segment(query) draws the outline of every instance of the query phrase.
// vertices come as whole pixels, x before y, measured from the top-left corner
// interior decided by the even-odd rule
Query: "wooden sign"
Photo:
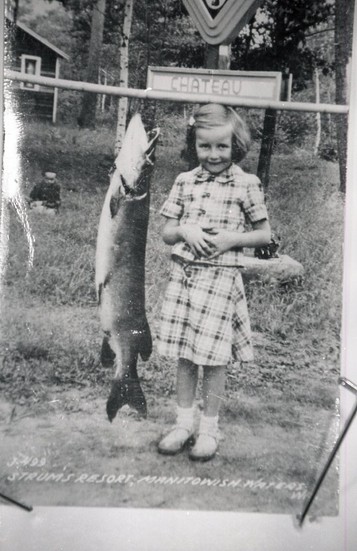
[[[280,98],[281,82],[282,76],[280,72],[257,71],[253,72],[247,71],[231,71],[227,70],[223,71],[218,70],[156,67],[148,67],[147,87],[157,91],[168,91],[178,93],[188,93],[200,95],[207,95],[207,100],[213,95],[219,95],[226,98],[256,99],[273,100],[278,101]]]
[[[203,39],[210,45],[229,44],[233,40],[263,2],[263,0],[182,0],[189,14],[192,18]]]

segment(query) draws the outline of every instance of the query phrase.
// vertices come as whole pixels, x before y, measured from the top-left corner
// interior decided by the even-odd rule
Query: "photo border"
[[[118,548],[127,551],[177,551],[209,550],[279,551],[308,549],[312,551],[335,551],[339,549],[354,551],[357,541],[357,479],[355,467],[357,463],[357,423],[353,422],[340,451],[339,512],[338,517],[307,518],[303,526],[299,527],[296,519],[290,515],[253,513],[232,513],[165,510],[79,507],[35,507],[32,512],[26,512],[10,505],[0,505],[1,551],[58,551],[80,551],[111,551]],[[355,10],[353,56],[351,79],[351,102],[349,116],[347,189],[346,195],[344,265],[344,294],[343,303],[341,375],[356,383],[357,373],[355,362],[357,355],[357,248],[355,244],[357,240],[357,158],[355,154],[357,143],[357,38],[356,34],[357,10]],[[348,390],[340,388],[340,419],[342,428],[356,402],[356,397]],[[1,83],[3,90],[3,60],[0,61]],[[5,28],[0,14],[1,29]],[[3,101],[1,97],[0,105],[2,114]]]

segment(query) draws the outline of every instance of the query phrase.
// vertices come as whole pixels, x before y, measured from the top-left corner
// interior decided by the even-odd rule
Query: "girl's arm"
[[[212,245],[213,237],[205,232],[199,225],[191,224],[180,225],[179,219],[168,218],[165,224],[162,232],[162,236],[165,243],[169,245],[173,245],[180,241],[184,241],[187,242],[194,254],[198,256],[210,256],[215,249]]]
[[[179,220],[172,218],[167,219],[162,231],[162,236],[165,243],[169,245],[173,245],[180,241],[183,241],[182,229],[179,224]]]
[[[250,248],[260,247],[269,244],[271,237],[271,229],[268,220],[263,220],[253,223],[252,224],[252,231],[242,233],[240,232],[225,230],[213,230],[214,235],[212,235],[211,243],[215,246],[215,252],[210,256],[213,258],[232,248],[241,248],[245,247]]]

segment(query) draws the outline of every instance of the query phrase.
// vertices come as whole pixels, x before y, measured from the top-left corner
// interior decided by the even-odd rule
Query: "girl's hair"
[[[191,120],[186,135],[186,147],[181,156],[189,163],[190,170],[198,165],[198,161],[195,144],[196,142],[196,129],[203,128],[211,128],[219,126],[225,126],[230,124],[232,128],[232,162],[239,162],[245,157],[249,149],[250,143],[250,134],[246,124],[231,106],[229,107],[218,104],[208,104],[200,107]]]

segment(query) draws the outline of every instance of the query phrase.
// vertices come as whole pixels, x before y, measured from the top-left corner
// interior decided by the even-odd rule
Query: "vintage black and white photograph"
[[[66,506],[168,509],[203,511],[300,514],[339,435],[342,301],[343,297],[347,130],[354,1],[323,0],[198,1],[178,0],[7,0],[5,8],[5,43],[4,136],[0,276],[1,324],[0,341],[1,495],[30,506]],[[310,509],[313,517],[336,517],[339,512],[339,461],[336,457]]]

